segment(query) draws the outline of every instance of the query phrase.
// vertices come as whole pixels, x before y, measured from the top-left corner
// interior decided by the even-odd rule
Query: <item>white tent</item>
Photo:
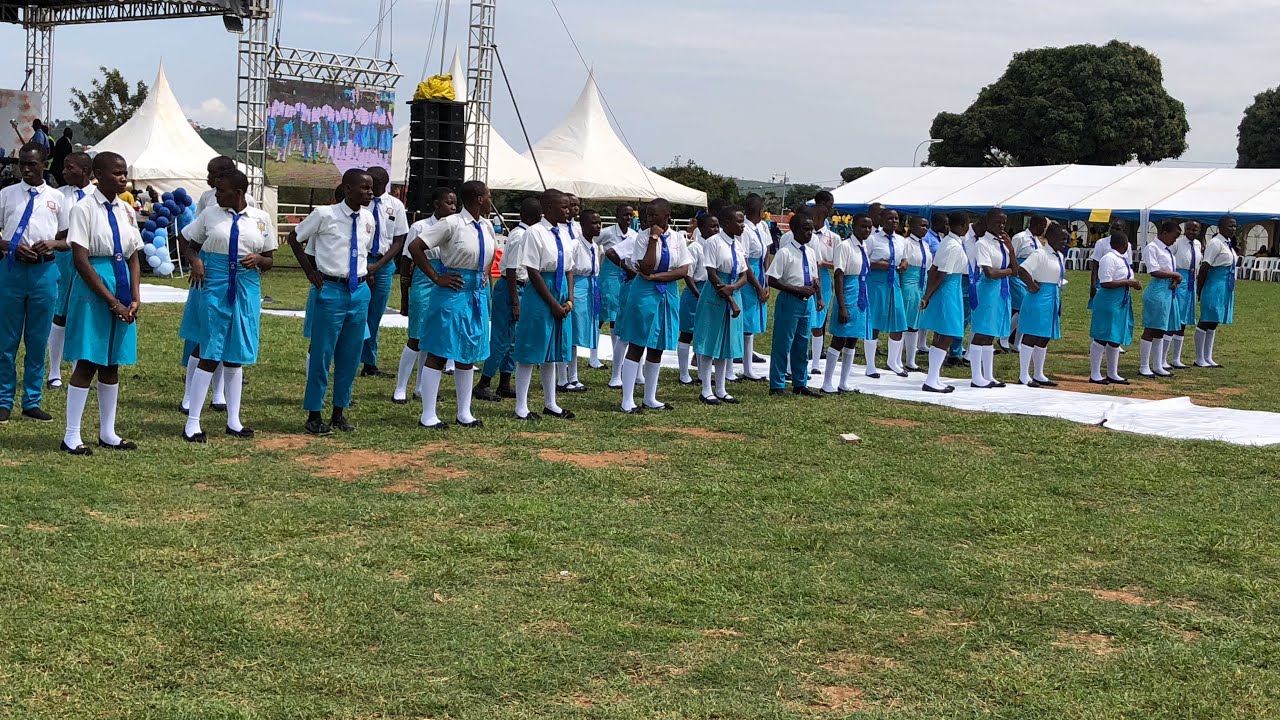
[[[93,154],[108,151],[122,155],[129,162],[130,177],[139,191],[148,184],[163,193],[182,186],[195,197],[207,190],[207,162],[219,154],[206,143],[189,123],[171,89],[162,64],[154,83],[141,107],[129,120],[92,148]]]
[[[540,165],[548,184],[581,197],[602,200],[636,200],[663,197],[674,203],[703,207],[707,202],[707,193],[687,187],[663,177],[647,169],[634,157],[611,127],[600,99],[593,75],[589,75],[585,86],[576,103],[564,120],[532,148],[532,154]]]
[[[1191,217],[1213,220],[1224,214],[1233,214],[1242,222],[1280,219],[1280,170],[1178,168],[1164,167],[1117,167],[1062,165],[1037,167],[980,168],[950,167],[928,168],[883,168],[833,190],[837,207],[846,212],[862,211],[873,202],[919,216],[935,210],[1003,208],[1011,212],[1037,212],[1064,219],[1084,219],[1096,211],[1108,211],[1110,216],[1129,220]]]

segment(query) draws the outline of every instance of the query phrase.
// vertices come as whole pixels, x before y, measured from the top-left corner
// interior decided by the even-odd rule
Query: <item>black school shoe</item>
[[[483,428],[484,424],[481,419],[477,418],[470,422],[464,422],[455,418],[455,424],[461,427],[475,429]]]
[[[341,417],[332,417],[329,424],[332,428],[344,432],[352,432],[356,430],[356,426],[343,416]]]
[[[713,396],[709,397],[707,396],[699,395],[699,400],[702,404],[712,406],[718,406],[721,404],[721,400]]]
[[[39,407],[24,409],[21,414],[23,418],[44,423],[52,422],[53,419],[51,415]]]
[[[782,388],[771,388],[768,393],[771,396],[785,396],[787,393],[786,389]]]
[[[442,421],[438,421],[434,424],[428,425],[419,420],[419,427],[425,429],[442,431],[448,429],[448,425]]]
[[[113,445],[99,439],[98,446],[101,448],[114,451],[136,451],[139,447],[134,443],[127,440],[121,439],[120,443]]]
[[[805,386],[798,386],[792,388],[792,394],[800,396],[814,398],[822,398],[821,394]]]
[[[238,431],[234,430],[229,427],[225,427],[225,433],[226,435],[242,439],[252,439],[255,435],[255,431],[247,427],[242,427],[242,429]]]
[[[558,412],[554,411],[544,407],[541,413],[544,415],[557,418],[564,420],[571,420],[577,417],[572,411],[563,408]]]
[[[955,389],[954,386],[947,385],[940,388],[934,387],[926,384],[922,386],[922,390],[926,392],[941,394],[953,393]]]
[[[328,435],[332,433],[332,427],[319,418],[311,420],[307,420],[304,426],[305,431],[310,434],[320,436]]]
[[[188,443],[199,444],[203,444],[207,443],[207,434],[203,431],[191,436],[186,435],[184,430],[182,434],[183,440]]]
[[[82,444],[75,448],[71,448],[64,442],[60,442],[60,449],[61,451],[74,456],[92,456],[93,452],[91,448]]]
[[[502,398],[496,393],[488,387],[480,388],[473,391],[473,398],[479,400],[489,402],[501,402]]]
[[[393,377],[388,373],[383,371],[375,366],[371,366],[365,365],[361,372],[361,377],[388,378]]]
[[[498,396],[503,399],[516,399],[516,394],[514,390],[499,387],[497,391]]]
[[[210,405],[210,409],[215,412],[226,412],[228,406],[224,403],[215,403]]]

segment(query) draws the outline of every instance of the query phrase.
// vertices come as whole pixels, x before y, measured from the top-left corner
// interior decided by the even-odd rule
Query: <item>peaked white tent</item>
[[[581,197],[602,200],[625,200],[665,198],[675,203],[704,207],[708,200],[705,192],[686,187],[650,171],[635,158],[611,127],[600,99],[593,74],[589,74],[586,84],[573,108],[559,125],[533,146],[532,153],[541,167],[548,184]]]
[[[118,153],[128,161],[131,178],[139,191],[148,184],[164,193],[182,186],[195,197],[207,190],[207,162],[219,154],[203,140],[188,121],[170,87],[162,64],[144,103],[130,119],[91,149],[94,154],[107,151]]]

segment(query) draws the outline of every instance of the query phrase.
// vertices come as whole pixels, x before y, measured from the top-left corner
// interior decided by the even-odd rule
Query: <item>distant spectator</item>
[[[1265,243],[1254,253],[1254,257],[1269,257],[1270,255],[1268,247]]]
[[[63,176],[63,170],[66,158],[74,152],[73,136],[73,132],[71,128],[66,128],[60,138],[55,144],[52,152],[50,169],[59,186],[65,183]]]
[[[32,124],[34,132],[30,141],[45,146],[46,153],[52,153],[52,147],[50,139],[43,124],[39,119],[35,119]]]

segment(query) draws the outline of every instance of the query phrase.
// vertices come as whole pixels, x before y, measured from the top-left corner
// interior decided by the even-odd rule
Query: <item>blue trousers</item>
[[[781,389],[786,387],[786,374],[788,366],[797,370],[791,374],[794,387],[805,387],[808,381],[807,366],[811,332],[811,315],[814,299],[801,299],[785,292],[779,292],[775,307],[775,324],[772,336],[770,378],[770,389]]]
[[[332,363],[334,374],[333,408],[346,408],[350,406],[352,389],[359,365],[361,349],[366,335],[370,297],[368,284],[361,283],[353,294],[344,283],[326,282],[316,295],[311,333],[310,358],[303,408],[310,412],[322,410],[329,380],[329,368]]]
[[[493,288],[493,298],[491,318],[490,351],[482,370],[483,376],[492,378],[499,373],[513,373],[515,369],[514,353],[514,333],[516,324],[513,317],[513,308],[509,295],[509,285],[505,275],[498,279]]]
[[[47,345],[57,296],[58,268],[56,263],[49,262],[32,265],[16,261],[12,270],[8,270],[4,260],[0,259],[0,326],[0,408],[13,409],[16,391],[16,361],[19,344],[25,344],[22,406],[24,410],[40,407],[46,368]]]
[[[367,315],[368,337],[364,344],[361,359],[363,364],[377,367],[378,353],[378,344],[380,324],[385,313],[392,291],[395,271],[394,262],[389,262],[376,275],[375,285],[370,288],[370,297]],[[370,255],[367,261],[371,265],[378,260],[377,256]]]

